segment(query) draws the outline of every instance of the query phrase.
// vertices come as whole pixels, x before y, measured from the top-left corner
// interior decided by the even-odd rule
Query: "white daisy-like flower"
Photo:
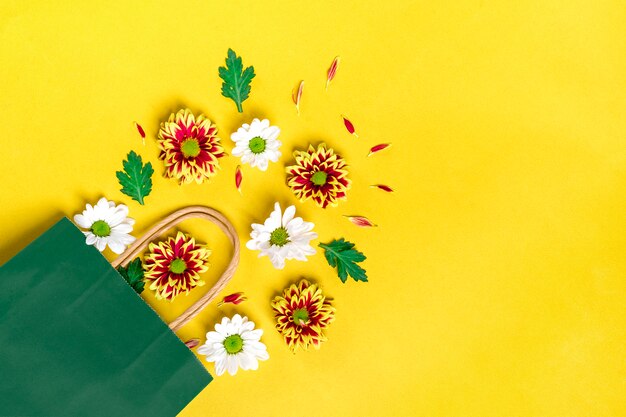
[[[244,124],[235,132],[231,134],[231,138],[236,144],[232,152],[233,155],[241,158],[242,163],[248,163],[253,167],[257,167],[262,171],[267,170],[269,161],[273,162],[277,162],[281,155],[280,148],[281,142],[277,139],[280,133],[280,129],[276,126],[270,126],[269,120],[265,119],[261,121],[255,118],[250,124]]]
[[[93,245],[101,252],[108,246],[115,254],[121,254],[129,244],[135,241],[135,238],[129,234],[133,229],[134,219],[127,217],[129,211],[127,206],[123,204],[116,205],[113,201],[109,201],[105,198],[101,198],[96,205],[86,204],[86,209],[80,214],[74,215],[74,221],[80,228],[88,230],[82,232],[86,235],[86,244]]]
[[[260,340],[263,333],[263,329],[255,329],[255,323],[236,313],[231,319],[224,317],[221,322],[215,325],[215,330],[206,333],[206,343],[198,348],[198,353],[206,356],[206,362],[215,362],[215,372],[220,377],[226,370],[231,375],[235,375],[238,369],[249,370],[258,370],[258,360],[265,361],[269,358],[266,346]]]
[[[245,244],[250,250],[260,250],[259,257],[268,256],[276,269],[283,269],[285,265],[285,260],[294,259],[307,262],[306,256],[315,254],[315,250],[310,244],[311,240],[317,238],[317,233],[311,231],[315,225],[311,222],[305,222],[301,217],[295,217],[295,206],[290,206],[282,213],[279,203],[275,203],[275,207],[273,211],[263,224],[252,224],[251,239]]]

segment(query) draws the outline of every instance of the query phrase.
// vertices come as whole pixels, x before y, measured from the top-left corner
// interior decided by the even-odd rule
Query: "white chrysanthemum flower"
[[[89,245],[94,245],[101,253],[107,245],[115,254],[121,254],[129,244],[135,241],[135,238],[129,234],[133,229],[134,219],[127,217],[129,211],[127,206],[123,204],[116,205],[113,201],[109,201],[105,198],[101,198],[96,205],[86,204],[86,209],[80,214],[74,215],[74,221],[79,227],[87,230],[82,232],[86,235],[86,243]]]
[[[264,224],[252,224],[251,240],[246,243],[247,247],[252,250],[260,250],[259,257],[265,256],[269,257],[274,267],[278,269],[283,269],[285,265],[285,260],[294,259],[302,261],[307,261],[306,255],[314,255],[315,249],[310,245],[310,241],[318,237],[317,233],[311,231],[315,225],[311,222],[305,222],[301,217],[294,217],[295,213],[295,206],[289,206],[282,215],[280,204],[275,202],[275,209],[266,220]]]
[[[280,133],[280,129],[276,126],[270,126],[269,120],[265,119],[261,121],[255,118],[251,124],[244,124],[235,132],[231,134],[231,138],[236,145],[232,152],[233,155],[241,158],[242,163],[248,163],[253,167],[258,167],[262,172],[268,169],[268,161],[277,162],[281,155],[280,148],[281,142],[277,139]]]
[[[226,370],[231,375],[235,375],[238,369],[249,370],[258,370],[258,360],[266,361],[269,357],[265,344],[259,341],[263,333],[263,329],[255,329],[255,323],[236,313],[231,319],[224,317],[221,322],[215,325],[215,330],[207,333],[205,344],[199,347],[197,352],[206,356],[206,362],[215,362],[215,372],[220,377]]]

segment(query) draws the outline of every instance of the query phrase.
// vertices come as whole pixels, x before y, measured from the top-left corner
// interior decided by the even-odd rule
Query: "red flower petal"
[[[386,149],[391,146],[391,143],[387,143],[383,144],[380,144],[376,145],[371,148],[369,153],[368,156],[372,156],[372,155],[385,149]]]
[[[338,67],[340,58],[338,56],[336,57],[335,57],[330,66],[327,72],[327,76],[326,89],[327,90],[330,83],[335,77]]]
[[[225,296],[222,301],[219,302],[217,306],[219,307],[224,304],[227,303],[231,303],[235,305],[237,305],[244,301],[248,300],[246,299],[248,298],[243,295],[243,292],[238,292]]]
[[[355,129],[354,126],[350,120],[349,120],[344,116],[342,116],[344,124],[348,132],[358,138],[358,134],[355,133]]]
[[[390,193],[395,191],[390,187],[386,185],[380,184],[376,184],[374,185],[370,185],[370,187],[377,188],[386,192],[388,192]]]
[[[190,349],[192,349],[199,345],[199,339],[194,339],[196,338],[192,339],[191,339],[185,342],[185,345]]]
[[[145,145],[145,139],[146,135],[144,130],[141,125],[136,122],[134,122],[136,128],[142,139],[142,144]]]
[[[296,105],[297,112],[298,116],[300,113],[299,106],[300,108],[300,103],[303,91],[304,81],[300,81],[299,85],[296,91],[292,92],[292,98],[295,105]]]
[[[360,227],[377,227],[377,225],[372,222],[367,218],[362,216],[343,216],[349,219],[352,223]]]
[[[236,169],[235,176],[235,184],[237,189],[241,194],[241,187],[242,179],[242,174],[240,165],[238,165]]]

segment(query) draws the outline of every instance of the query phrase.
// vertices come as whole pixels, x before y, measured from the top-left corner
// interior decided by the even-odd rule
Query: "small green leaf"
[[[154,171],[150,162],[143,165],[142,158],[133,151],[131,151],[123,162],[124,171],[117,171],[116,175],[119,182],[122,187],[121,192],[129,196],[133,199],[137,201],[142,205],[144,204],[144,198],[150,194],[152,187],[152,182],[151,177]]]
[[[223,96],[232,99],[237,106],[238,112],[243,113],[242,104],[248,97],[251,89],[250,84],[251,80],[255,77],[254,66],[249,66],[244,71],[241,57],[238,57],[232,49],[228,49],[225,67],[219,67],[219,77],[223,80],[221,92]]]
[[[367,275],[365,270],[357,264],[365,260],[366,256],[362,253],[354,249],[354,244],[342,238],[338,240],[334,240],[328,244],[320,243],[319,246],[325,250],[325,257],[330,266],[337,269],[338,275],[342,282],[346,283],[348,275],[352,277],[356,281],[362,281],[367,282]]]
[[[129,263],[127,267],[119,266],[117,269],[120,274],[129,285],[139,294],[144,290],[144,273],[141,260],[139,257]]]

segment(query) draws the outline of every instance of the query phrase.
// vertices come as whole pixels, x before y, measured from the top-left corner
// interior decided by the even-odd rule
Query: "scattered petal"
[[[327,72],[326,90],[327,90],[330,83],[335,77],[337,69],[339,64],[340,59],[337,55],[337,57],[335,57],[330,66]]]
[[[139,133],[142,138],[142,142],[144,146],[145,144],[145,139],[146,135],[144,130],[141,125],[136,122],[134,122],[137,129]]]
[[[238,292],[231,294],[224,297],[222,301],[221,301],[216,305],[219,307],[226,303],[231,303],[235,305],[237,305],[244,301],[248,300],[246,299],[248,298],[243,295],[243,292]]]
[[[242,174],[240,165],[239,164],[236,168],[235,177],[235,183],[237,190],[238,190],[240,194],[241,192]]]
[[[298,88],[292,92],[292,98],[297,110],[297,113],[299,116],[300,112],[300,103],[303,90],[304,83],[303,79],[299,84]]]
[[[185,345],[190,349],[192,349],[198,346],[199,344],[199,339],[193,338],[195,339],[191,339],[185,342]]]
[[[377,225],[371,222],[368,218],[361,216],[343,216],[349,219],[352,223],[360,227],[377,227]]]
[[[358,134],[356,134],[354,126],[351,121],[344,116],[342,116],[344,124],[348,132],[358,138],[359,137]]]
[[[390,187],[386,185],[380,184],[373,184],[375,185],[370,185],[370,187],[375,188],[377,188],[386,192],[388,192],[390,193],[395,191]]]
[[[386,143],[384,144],[379,144],[372,147],[369,152],[368,157],[385,149],[389,148],[391,145],[391,143]]]

